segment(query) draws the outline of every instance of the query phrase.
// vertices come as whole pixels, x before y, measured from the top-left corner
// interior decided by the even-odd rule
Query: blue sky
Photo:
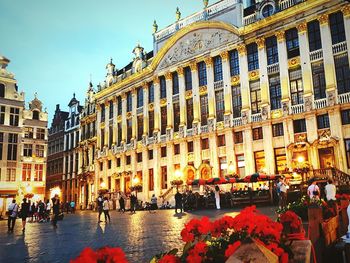
[[[109,0],[63,0],[59,1],[37,0],[0,0],[0,53],[11,60],[8,70],[15,74],[20,90],[26,93],[26,102],[31,101],[36,91],[49,113],[49,126],[57,103],[63,110],[67,110],[67,106],[74,91],[78,99],[83,102],[91,73],[94,86],[105,78],[105,67],[111,56],[117,68],[121,68],[131,61],[133,49],[138,41],[144,47],[147,52],[152,50],[153,45],[152,32],[153,19],[156,19],[160,29],[174,22],[176,7],[179,7],[183,17],[199,10],[204,6],[202,0],[143,0],[131,1]],[[216,2],[210,0],[210,4]]]

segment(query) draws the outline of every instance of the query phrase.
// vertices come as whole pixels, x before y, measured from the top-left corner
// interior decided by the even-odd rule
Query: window
[[[337,86],[338,94],[343,94],[349,92],[350,92],[350,73],[348,57],[346,53],[344,54],[334,57],[335,65],[337,84]]]
[[[180,119],[180,107],[179,102],[175,102],[177,103],[173,103],[173,107],[174,123],[174,132],[178,132],[179,131]]]
[[[131,163],[131,157],[132,156],[128,155],[126,157],[126,165],[130,165]]]
[[[287,30],[285,34],[286,39],[287,55],[288,59],[295,57],[300,55],[299,47],[298,32],[296,28],[292,28],[292,29]]]
[[[36,139],[44,140],[45,138],[45,129],[37,128],[36,131]]]
[[[300,119],[296,120],[293,120],[293,125],[294,133],[301,133],[306,132],[306,124],[305,119]]]
[[[1,131],[0,134],[0,160],[2,160],[3,154],[3,144],[4,140],[3,137],[4,139],[3,135],[4,135]]]
[[[207,125],[208,111],[209,113],[208,104],[208,99],[207,95],[201,95],[200,98],[201,117],[201,125],[203,126]]]
[[[160,108],[161,114],[161,135],[166,134],[167,120],[167,108],[168,107],[164,106]]]
[[[330,32],[331,30],[332,43],[333,45],[341,42],[345,41],[345,34],[344,21],[342,12],[336,12],[338,13],[334,13],[329,16]]]
[[[149,136],[153,136],[154,124],[154,111],[149,111]]]
[[[220,56],[217,56],[213,58],[213,62],[214,76],[214,82],[220,81],[223,80],[222,64],[222,60]]]
[[[10,125],[13,126],[18,126],[19,122],[19,108],[12,108],[11,106],[10,111]]]
[[[167,150],[166,146],[162,147],[161,148],[161,157],[163,158],[167,156]]]
[[[113,126],[111,125],[109,125],[109,129],[108,134],[109,137],[108,144],[109,142],[108,146],[111,147],[113,143]],[[77,144],[79,142],[79,138],[77,136],[76,141]],[[79,133],[75,134],[78,135],[78,134]]]
[[[32,112],[33,116],[32,119],[35,120],[39,120],[39,111],[35,110]]]
[[[292,70],[289,72],[290,84],[291,93],[292,105],[304,104],[303,103],[303,93],[302,76],[301,69],[295,69],[297,70]]]
[[[18,134],[9,133],[8,136],[8,147],[7,156],[7,160],[17,160],[17,150]]]
[[[116,161],[117,167],[120,167],[121,165],[121,159],[119,158],[118,157]]]
[[[120,121],[117,125],[117,140],[118,146],[120,146],[122,139],[122,124]]]
[[[273,14],[274,10],[273,6],[269,4],[268,4],[264,6],[262,10],[262,14],[264,18],[271,16]]]
[[[114,106],[113,101],[109,101],[109,119],[113,119],[114,111]]]
[[[161,166],[161,183],[162,189],[167,189],[167,166]]]
[[[190,153],[194,152],[193,151],[193,141],[189,141],[187,144],[189,154]]]
[[[321,114],[323,115],[318,115],[317,118],[317,125],[318,129],[323,129],[328,128],[330,127],[329,118],[328,114]]]
[[[258,172],[263,172],[263,170],[265,167],[265,156],[264,151],[257,151],[259,152],[254,152],[255,166],[255,171]]]
[[[273,137],[283,136],[284,135],[283,124],[284,123],[275,123],[277,124],[273,124],[272,127]]]
[[[270,98],[271,110],[280,109],[281,107],[281,99],[282,97],[281,92],[280,79],[279,75],[269,76],[269,84]]]
[[[111,169],[112,167],[112,161],[110,160],[108,160],[108,169]]]
[[[312,63],[312,73],[313,83],[314,93],[314,97],[316,100],[324,98],[326,98],[326,86],[324,70],[323,61],[322,62],[314,63]]]
[[[25,127],[24,129],[25,135],[24,133],[25,137],[26,138],[33,138],[33,128],[31,127]]]
[[[244,177],[245,175],[245,161],[244,154],[238,154],[240,155],[236,155],[236,159],[238,171],[237,171],[240,176],[240,177]]]
[[[142,152],[138,153],[137,154],[137,161],[138,163],[142,162]]]
[[[247,46],[247,51],[248,67],[248,71],[250,71],[255,70],[259,68],[258,55],[258,50],[257,45],[256,43],[252,43],[248,45]]]
[[[230,75],[232,76],[239,75],[240,71],[239,70],[239,57],[238,52],[237,50],[233,50],[229,52],[230,66]]]
[[[122,100],[120,96],[118,96],[117,101],[117,106],[118,116],[122,115]]]
[[[313,21],[312,21],[307,24],[308,32],[309,50],[310,52],[321,49],[322,47],[320,29],[319,21],[315,20]]]
[[[198,74],[199,82],[199,86],[203,86],[207,85],[207,72],[206,65],[204,61],[200,62],[199,62],[197,66],[198,68]]]
[[[44,157],[44,145],[36,145],[35,151],[36,157]]]
[[[192,90],[192,73],[190,67],[185,67],[184,70],[185,85],[185,89],[186,91],[188,90]]]
[[[3,98],[5,97],[5,85],[1,83],[0,84],[0,97]]]
[[[103,104],[99,105],[101,106],[101,122],[104,122],[105,120],[105,105]]]
[[[143,99],[143,88],[141,87],[137,89],[137,108],[143,107],[144,102]]]
[[[174,144],[174,155],[176,155],[180,154],[180,144]]]
[[[30,181],[31,179],[31,164],[27,164],[25,162],[22,166],[22,181]]]
[[[153,160],[153,150],[151,149],[152,150],[148,150],[148,158],[149,160]]]
[[[154,189],[154,180],[153,169],[149,169],[149,191],[153,191]]]
[[[6,110],[5,106],[1,106],[0,109],[0,124],[4,124],[5,120],[5,108]]]
[[[126,96],[127,104],[127,112],[131,112],[132,110],[132,96],[131,92],[127,92]]]
[[[268,65],[272,65],[273,64],[278,63],[278,53],[277,40],[276,36],[271,36],[273,37],[266,38],[265,45],[266,45],[267,63]]]
[[[31,144],[24,144],[23,149],[23,156],[28,157],[32,157],[32,153],[33,153],[32,149],[33,145]]]
[[[143,130],[143,115],[138,115],[137,118],[137,140],[140,141],[142,140]]]
[[[152,81],[149,85],[148,94],[148,103],[153,103],[154,101],[154,86]]]
[[[43,179],[43,164],[35,164],[34,180],[35,181],[42,181]]]
[[[215,91],[215,95],[216,111],[216,118],[217,122],[220,122],[224,120],[224,92],[221,88],[221,90]]]
[[[202,150],[210,149],[209,148],[209,139],[207,138],[202,138],[201,140],[201,144]]]
[[[128,145],[131,141],[132,135],[132,119],[130,118],[131,119],[127,119],[127,143]]]
[[[187,119],[187,129],[191,129],[192,128],[193,118],[194,120],[193,111],[193,100],[191,99],[187,99],[186,102]]]
[[[225,135],[218,135],[217,139],[218,145],[218,147],[221,147],[226,145],[225,142]]]
[[[7,166],[6,181],[12,181],[12,182],[16,181],[16,162],[9,162],[8,161]]]
[[[220,157],[218,158],[219,168],[219,177],[226,177],[227,175],[227,170],[228,164],[227,166],[227,161],[226,157]]]
[[[262,127],[257,127],[259,128],[255,128],[251,131],[253,131],[253,140],[258,140],[263,139],[263,136]]]
[[[172,73],[172,79],[173,91],[173,95],[179,94],[179,83],[178,74],[176,71]]]
[[[250,82],[250,92],[251,106],[251,110],[252,114],[255,114],[260,112],[261,96],[260,82],[258,81],[253,81],[255,82]]]
[[[161,98],[166,98],[166,80],[164,76],[162,76],[159,78],[160,84],[160,98],[163,99]]]
[[[100,147],[101,151],[104,147],[105,143],[105,130],[103,129],[101,129],[101,137],[100,144],[101,142]],[[72,139],[71,141],[71,146],[72,144]]]
[[[350,124],[350,109],[345,110],[341,111],[341,115],[342,123],[343,125]]]
[[[234,143],[237,144],[243,143],[243,132],[241,131],[237,131],[239,132],[234,132]]]
[[[281,174],[285,173],[285,168],[286,170],[287,164],[286,152],[285,148],[276,148],[275,150],[274,148],[275,156],[275,163],[276,169],[277,174]]]
[[[230,87],[232,88],[232,102],[233,118],[236,118],[241,116],[241,110],[242,106],[241,93],[240,86],[238,85]]]

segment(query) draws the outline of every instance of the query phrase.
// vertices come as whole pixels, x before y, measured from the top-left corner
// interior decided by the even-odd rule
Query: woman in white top
[[[219,186],[216,185],[215,188],[215,193],[216,207],[218,210],[221,209],[220,204],[220,190]]]
[[[109,206],[109,202],[107,197],[104,197],[103,206],[103,210],[105,217],[105,222],[107,222],[107,217],[108,219],[109,223],[111,220],[110,221],[109,208],[110,210]]]
[[[331,179],[329,179],[326,186],[325,185],[325,189],[327,201],[331,201],[331,200],[335,201],[336,199],[336,188]]]
[[[316,181],[313,181],[311,185],[309,186],[307,190],[307,194],[309,195],[310,199],[319,199],[320,195],[320,191],[318,185],[317,187]]]

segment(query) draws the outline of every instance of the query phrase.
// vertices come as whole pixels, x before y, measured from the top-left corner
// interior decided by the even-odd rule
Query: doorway
[[[334,164],[335,164],[334,159],[334,148],[332,147],[327,147],[329,148],[324,148],[318,149],[319,154],[320,168],[323,169],[328,168],[335,167]]]

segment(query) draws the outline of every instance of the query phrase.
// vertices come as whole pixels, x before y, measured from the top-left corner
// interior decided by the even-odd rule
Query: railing
[[[247,16],[243,18],[244,27],[245,26],[251,24],[257,21],[257,13],[253,13],[253,14]]]
[[[139,107],[138,109],[137,107],[137,115],[144,113],[143,112],[143,107]]]
[[[133,144],[129,143],[130,144],[126,144],[126,150],[128,151],[133,149]]]
[[[292,105],[291,108],[292,114],[298,114],[304,112],[304,104],[299,104],[297,105]]]
[[[350,185],[350,175],[336,168],[324,168],[322,169],[318,169],[310,170],[309,173],[309,177],[314,178],[320,178],[325,179],[323,178],[332,179],[338,187],[345,186],[349,187]]]
[[[261,113],[255,113],[257,114],[252,114],[251,117],[251,122],[261,122],[262,120],[262,118]]]
[[[338,94],[338,102],[339,104],[350,103],[350,93],[344,93],[342,94]]]
[[[179,101],[179,94],[174,94],[176,95],[172,95],[174,96],[172,98],[173,102]]]
[[[314,107],[315,109],[319,109],[327,107],[327,98],[321,98],[323,99],[314,100]]]
[[[220,2],[219,2],[208,7],[207,11],[208,13],[209,18],[213,16],[230,6],[231,6],[239,2],[236,0],[225,0]]]
[[[148,146],[149,145],[154,143],[154,138],[152,137],[148,137],[147,142]]]
[[[215,90],[218,89],[222,88],[224,85],[223,80],[218,81],[214,82],[214,88]]]
[[[166,200],[170,193],[172,193],[172,191],[174,187],[175,186],[172,186],[168,189],[161,195],[159,197],[163,199],[163,202]]]
[[[193,134],[193,129],[187,129],[186,134],[186,136],[192,136]]]
[[[279,72],[279,64],[278,62],[267,66],[267,70],[268,74],[271,74]]]
[[[319,60],[323,58],[323,51],[322,49],[318,49],[318,50],[313,51],[309,53],[310,59],[311,62]]]
[[[236,117],[238,118],[233,118],[232,122],[233,126],[241,126],[242,124],[242,117]]]
[[[124,147],[122,146],[118,146],[116,149],[116,153],[120,153],[124,151]]]
[[[284,1],[280,1],[279,4],[279,10],[281,11],[286,9],[289,8],[295,4],[295,0],[282,0]]]
[[[201,126],[201,133],[208,133],[208,127],[206,124],[205,126]]]
[[[164,135],[160,135],[160,142],[162,143],[166,142],[167,137],[166,134],[162,134]]]
[[[333,54],[336,54],[347,51],[347,45],[345,40],[344,42],[342,42],[332,45]]]

